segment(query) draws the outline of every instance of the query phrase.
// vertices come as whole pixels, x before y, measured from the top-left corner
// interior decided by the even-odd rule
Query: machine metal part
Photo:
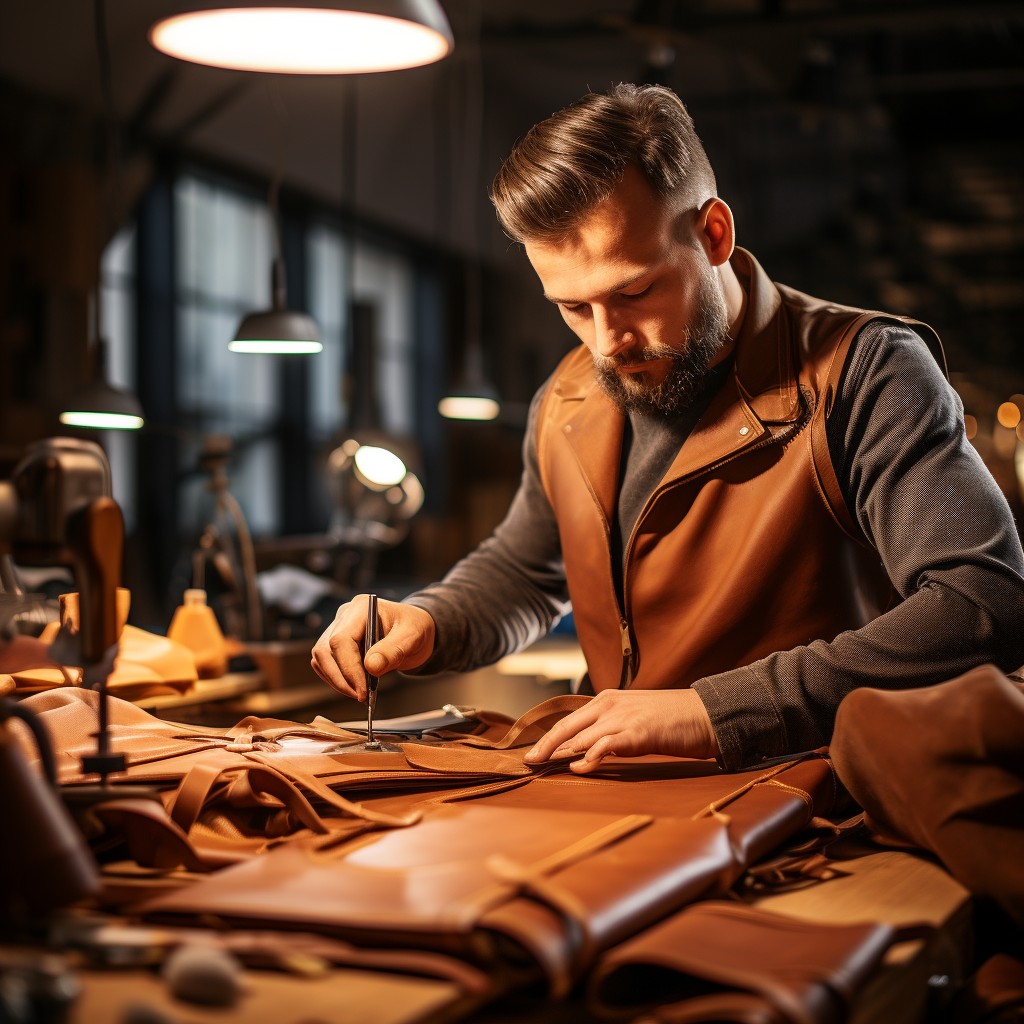
[[[83,758],[83,772],[99,774],[102,783],[110,773],[124,769],[124,757],[110,752],[107,724],[106,681],[117,653],[118,627],[116,591],[121,578],[124,532],[122,512],[112,497],[110,467],[102,448],[94,442],[63,437],[35,441],[15,468],[9,482],[0,482],[0,556],[12,556],[17,563],[36,566],[63,565],[72,569],[79,593],[79,629],[77,635],[63,629],[50,653],[56,662],[83,667],[83,683],[100,691],[96,754]]]

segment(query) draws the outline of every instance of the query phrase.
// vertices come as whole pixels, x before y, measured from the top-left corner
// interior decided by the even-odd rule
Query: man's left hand
[[[584,755],[570,764],[571,770],[583,774],[595,770],[605,757],[612,755],[627,757],[648,754],[662,754],[694,758],[710,758],[718,755],[718,744],[707,712],[697,693],[688,689],[670,690],[606,690],[599,693],[583,707],[558,722],[523,758],[526,764],[540,764],[551,759],[577,755]]]

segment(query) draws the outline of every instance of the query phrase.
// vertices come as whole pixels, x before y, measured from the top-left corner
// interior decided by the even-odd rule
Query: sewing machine
[[[124,528],[120,509],[112,498],[110,468],[102,449],[92,442],[67,438],[52,438],[32,444],[8,481],[0,482],[0,559],[6,563],[5,580],[14,580],[10,559],[27,566],[65,565],[72,570],[79,594],[79,630],[63,629],[50,653],[56,662],[83,667],[83,683],[100,691],[96,751],[82,759],[82,771],[100,776],[99,786],[89,788],[94,798],[107,798],[106,777],[124,768],[124,756],[110,750],[107,725],[105,683],[117,653],[116,589],[121,575]],[[0,816],[9,835],[17,835],[17,843],[4,843],[0,870],[0,906],[14,927],[34,925],[36,916],[68,904],[96,890],[98,883],[96,866],[58,791],[48,737],[40,724],[12,699],[0,701]],[[18,718],[31,730],[45,769],[43,777],[29,767],[7,723]],[[75,794],[80,798],[90,795],[80,788]]]

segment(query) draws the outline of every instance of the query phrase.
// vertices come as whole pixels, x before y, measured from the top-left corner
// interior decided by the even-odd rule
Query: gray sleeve
[[[437,634],[434,654],[417,672],[470,671],[523,648],[547,633],[570,608],[557,524],[540,480],[535,433],[542,388],[531,404],[523,451],[523,469],[520,484],[504,520],[486,540],[449,571],[442,581],[410,595],[405,601],[426,610],[434,618]]]
[[[711,716],[726,767],[737,767],[768,758],[828,744],[838,704],[847,693],[861,685],[893,690],[939,683],[988,660],[1008,672],[1024,664],[1024,553],[1008,502],[964,433],[962,404],[921,339],[910,330],[880,320],[865,327],[858,337],[827,426],[829,447],[849,510],[880,557],[902,602],[860,629],[842,633],[830,643],[818,641],[694,683]]]

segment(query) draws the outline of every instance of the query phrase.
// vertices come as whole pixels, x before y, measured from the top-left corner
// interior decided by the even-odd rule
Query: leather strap
[[[866,543],[862,532],[849,513],[828,447],[826,421],[832,410],[840,379],[846,364],[850,348],[859,331],[870,321],[877,318],[877,314],[865,313],[853,320],[847,328],[836,347],[813,415],[808,433],[813,476],[820,495],[832,518],[843,532],[860,544]]]
[[[507,749],[519,743],[526,744],[530,740],[520,740],[530,727],[536,727],[542,732],[547,731],[553,724],[574,711],[585,706],[591,697],[578,694],[568,694],[553,697],[546,700],[530,709],[511,725],[505,735],[497,740],[488,740],[482,737],[466,736],[451,741],[457,745],[479,747],[490,749]]]
[[[804,790],[795,786],[780,783],[774,778],[791,768],[795,764],[820,755],[812,752],[779,764],[768,771],[753,778],[737,789],[713,801],[692,816],[694,820],[708,816],[716,816],[723,808],[736,800],[755,787],[766,784],[778,785],[786,791],[798,796],[812,809],[812,801],[810,795]]]

